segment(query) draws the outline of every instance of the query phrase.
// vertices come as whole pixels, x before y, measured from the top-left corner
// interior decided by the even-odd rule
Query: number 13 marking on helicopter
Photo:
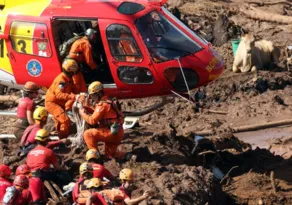
[[[26,50],[26,42],[24,40],[20,40],[16,43],[19,45],[22,45],[21,50],[20,48],[21,52],[22,52],[26,54],[27,53]]]

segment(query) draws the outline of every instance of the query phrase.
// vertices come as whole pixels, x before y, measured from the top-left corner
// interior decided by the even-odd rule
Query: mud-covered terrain
[[[242,127],[286,120],[290,120],[292,115],[292,75],[285,66],[285,49],[291,43],[292,28],[289,24],[264,21],[251,19],[240,11],[252,5],[240,0],[227,1],[195,0],[168,0],[168,8],[173,11],[176,6],[180,13],[181,18],[193,29],[200,31],[214,44],[216,49],[224,59],[226,69],[221,77],[203,88],[205,92],[199,96],[196,105],[180,98],[176,98],[173,102],[151,113],[140,118],[136,128],[126,131],[125,138],[120,149],[135,153],[138,157],[136,162],[119,163],[113,160],[104,163],[117,176],[121,168],[128,167],[134,170],[135,176],[136,189],[133,193],[134,197],[141,194],[146,190],[151,190],[153,196],[140,204],[250,204],[292,204],[292,171],[291,150],[292,146],[290,132],[286,133],[286,137],[276,138],[271,133],[266,141],[269,146],[263,147],[256,139],[257,133],[250,136],[253,140],[253,145],[245,142],[250,137],[246,134],[243,141],[235,137],[232,133]],[[257,73],[232,73],[233,54],[230,40],[235,37],[225,33],[225,40],[216,40],[216,21],[219,15],[225,15],[232,25],[238,25],[254,34],[257,38],[270,40],[281,49],[281,62],[278,67],[271,70],[262,70]],[[275,1],[258,1],[269,5],[251,4],[258,10],[286,16],[292,16],[291,3],[270,3]],[[70,174],[75,175],[79,164],[84,160],[84,154],[86,150],[69,150],[65,153],[60,154]],[[193,153],[195,133],[205,135],[210,139],[212,153],[202,149],[199,156]],[[127,100],[122,102],[123,109],[134,110],[149,106],[160,99],[157,98]],[[17,149],[17,144],[12,141],[3,141],[1,147],[1,155],[13,156]],[[12,133],[11,126],[16,119],[9,117],[0,117],[0,133]],[[223,172],[223,178],[219,179],[214,176],[219,173],[214,170],[214,166]],[[10,165],[15,169],[18,163]],[[276,152],[283,147],[284,151]],[[6,108],[10,106],[0,105]]]

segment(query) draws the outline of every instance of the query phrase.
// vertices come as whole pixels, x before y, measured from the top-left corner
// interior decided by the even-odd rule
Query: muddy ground
[[[195,105],[178,98],[172,103],[139,119],[139,123],[133,130],[127,130],[121,149],[137,154],[138,158],[136,163],[119,163],[113,160],[106,162],[106,166],[117,176],[122,167],[129,167],[134,170],[136,178],[136,189],[133,195],[138,196],[145,190],[151,190],[155,193],[152,198],[140,204],[251,204],[292,204],[292,170],[291,166],[292,130],[288,130],[283,137],[275,138],[276,134],[261,133],[269,137],[264,138],[265,146],[257,137],[260,133],[246,134],[241,142],[241,134],[237,139],[232,133],[233,129],[243,126],[290,119],[292,114],[292,74],[284,67],[284,48],[291,44],[291,34],[292,30],[290,25],[265,22],[249,19],[237,10],[245,2],[239,0],[227,1],[196,0],[189,1],[183,0],[175,1],[169,0],[169,7],[173,9],[176,5],[185,18],[195,19],[205,32],[211,29],[219,14],[225,14],[238,25],[253,32],[257,37],[273,41],[281,50],[282,55],[279,67],[271,70],[259,71],[257,77],[252,73],[240,74],[235,74],[231,72],[233,57],[230,39],[224,44],[215,48],[222,56],[226,65],[226,69],[221,77],[204,88],[206,92],[206,97],[202,99]],[[199,156],[190,154],[194,147],[194,139],[195,134],[204,131],[212,131],[216,134],[209,137],[218,153]],[[75,153],[65,154],[66,165],[72,175],[76,174],[78,164],[83,160],[84,150]],[[129,110],[146,107],[159,99],[151,98],[149,99],[136,99],[129,101],[123,101],[123,108]],[[258,9],[283,15],[291,15],[290,7],[286,4],[276,4],[278,5],[260,6]],[[5,117],[0,117],[0,133],[11,133],[11,126],[16,119]],[[3,153],[7,156],[15,154],[17,144],[12,142],[2,142]],[[217,179],[211,171],[210,159],[214,166],[220,169],[226,176],[223,180]],[[14,169],[18,163],[11,164]],[[213,113],[220,110],[223,114]],[[273,2],[262,0],[258,2]],[[247,144],[250,140],[252,144]]]

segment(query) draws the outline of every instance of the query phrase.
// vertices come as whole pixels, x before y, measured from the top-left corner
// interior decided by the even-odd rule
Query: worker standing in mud
[[[103,180],[103,177],[107,178],[109,180],[113,180],[114,178],[110,171],[103,166],[101,162],[101,157],[99,153],[96,149],[89,149],[86,154],[86,158],[87,162],[91,164],[93,168],[93,176],[94,178],[98,178],[101,180]]]
[[[46,198],[45,197],[45,192],[44,185],[40,178],[37,177],[32,174],[29,168],[26,164],[24,164],[17,167],[15,175],[17,176],[21,175],[25,175],[29,180],[29,190],[32,196],[32,200],[34,204],[41,205],[45,205]]]
[[[10,175],[11,177],[12,172],[10,168],[6,165],[2,164],[1,166],[0,164],[0,202],[1,202],[6,192],[6,189],[11,186],[12,186],[12,184],[9,180]]]
[[[37,98],[38,94],[39,86],[32,82],[28,81],[24,86],[23,91],[22,89],[23,96],[20,100],[18,104],[17,111],[17,118],[18,118],[15,124],[14,123],[14,128],[13,132],[16,137],[16,139],[20,139],[23,134],[23,133],[27,126],[32,125],[34,124],[33,115],[33,114],[35,107],[34,99]]]
[[[129,152],[126,156],[126,154],[122,152],[117,151],[117,149],[122,140],[124,136],[124,131],[122,126],[124,121],[124,117],[122,113],[119,109],[116,101],[104,95],[103,86],[99,81],[95,81],[89,85],[88,89],[88,93],[92,101],[96,104],[94,109],[88,107],[86,112],[84,108],[79,110],[79,112],[83,119],[88,123],[93,126],[98,126],[98,128],[93,128],[89,129],[84,132],[84,139],[86,144],[89,149],[98,149],[97,144],[99,142],[105,142],[105,155],[107,158],[114,157],[120,159],[127,159],[133,156]],[[87,113],[87,111],[91,112],[91,115]]]
[[[63,171],[63,169],[58,162],[55,153],[50,149],[46,147],[48,143],[49,139],[49,132],[43,129],[42,129],[37,132],[35,139],[37,143],[37,146],[29,152],[26,159],[26,163],[30,169],[33,174],[38,177],[43,181],[47,180],[51,180],[57,183],[57,184],[61,184],[64,185],[69,183],[70,182],[70,178],[67,173],[68,172]],[[51,164],[55,168],[53,169],[50,168]]]
[[[135,199],[131,199],[131,193],[133,189],[133,184],[134,174],[132,170],[127,168],[121,170],[119,176],[122,183],[122,184],[119,189],[122,191],[125,197],[124,200],[125,204],[129,205],[130,204],[138,204],[149,197],[150,196],[150,192],[149,191],[145,191],[142,196],[138,197]]]
[[[97,68],[97,64],[94,62],[92,52],[92,46],[95,42],[97,38],[97,33],[98,32],[93,29],[90,28],[86,30],[85,35],[85,36],[80,39],[76,40],[72,45],[70,49],[69,54],[67,57],[69,59],[75,59],[79,65],[80,66],[82,66],[82,63],[86,62],[87,65],[93,70]],[[73,83],[77,85],[77,89],[81,92],[86,92],[87,90],[86,84],[83,76],[82,72],[78,72],[77,74],[73,76]]]
[[[70,120],[66,112],[72,109],[72,105],[78,95],[73,94],[79,90],[76,88],[76,84],[74,84],[72,77],[80,70],[76,61],[71,59],[66,59],[62,64],[63,72],[57,76],[48,90],[46,94],[45,101],[45,107],[48,112],[52,115],[55,121],[55,127],[59,134],[59,138],[67,138],[70,132]]]

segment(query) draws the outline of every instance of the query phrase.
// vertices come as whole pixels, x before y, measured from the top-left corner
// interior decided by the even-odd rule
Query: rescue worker
[[[35,124],[28,127],[25,131],[21,139],[21,146],[23,147],[23,151],[27,152],[36,146],[36,142],[35,137],[37,132],[41,129],[43,129],[46,124],[48,115],[48,113],[45,109],[44,107],[37,107],[34,112],[33,117],[34,121],[35,119]],[[48,142],[47,146],[48,148],[53,147],[62,143],[67,144],[71,141],[70,140],[65,138],[57,141]]]
[[[72,105],[78,95],[73,94],[77,91],[76,85],[73,82],[72,77],[77,73],[79,69],[78,65],[75,60],[71,59],[66,59],[62,64],[63,72],[57,76],[48,90],[45,97],[45,107],[48,112],[52,115],[55,121],[55,127],[59,134],[59,138],[64,138],[68,137],[70,130],[70,120],[66,112],[72,109]]]
[[[67,58],[71,59],[75,59],[79,65],[80,66],[82,66],[82,63],[85,63],[93,70],[97,68],[97,64],[94,61],[92,53],[92,46],[95,42],[97,37],[97,31],[93,29],[90,28],[86,30],[85,35],[85,36],[80,39],[76,40],[72,45],[68,54]],[[86,84],[83,76],[82,72],[78,72],[77,74],[73,76],[73,83],[77,85],[77,89],[81,92],[86,92],[87,90]]]
[[[1,202],[5,194],[6,190],[6,188],[10,187],[11,185],[12,187],[12,183],[9,180],[10,175],[11,177],[12,172],[10,168],[6,165],[2,164],[1,166],[0,164],[0,202]]]
[[[103,190],[103,185],[100,179],[98,178],[93,178],[88,182],[87,187],[88,190],[89,188],[91,195],[87,198],[86,202],[86,205],[108,205],[108,204],[99,192]]]
[[[118,145],[120,144],[122,140],[124,135],[124,131],[122,125],[124,121],[124,117],[118,107],[116,102],[104,95],[103,89],[103,85],[99,81],[95,81],[89,85],[88,89],[88,93],[90,97],[96,104],[93,112],[91,115],[87,114],[84,108],[80,109],[79,112],[83,119],[88,123],[93,126],[98,125],[98,128],[93,128],[89,129],[84,132],[84,139],[88,149],[97,149],[97,142],[105,142],[105,157],[111,157],[124,158],[126,153],[117,152]]]
[[[121,34],[120,38],[123,39],[119,41],[119,45],[124,55],[126,56],[125,59],[126,62],[140,62],[142,61],[142,57],[140,57],[138,52],[136,48],[134,43],[133,42],[133,36],[132,36],[130,31],[125,29],[123,29],[121,30]]]
[[[104,167],[101,163],[101,157],[99,153],[96,149],[89,149],[86,154],[86,158],[87,162],[91,164],[93,168],[93,176],[94,178],[98,178],[101,180],[103,180],[104,177],[110,181],[114,179],[114,178],[110,171]]]
[[[69,183],[70,182],[70,178],[60,165],[57,160],[57,158],[54,152],[50,149],[46,147],[49,140],[49,132],[43,129],[40,129],[37,133],[35,138],[37,145],[36,147],[29,152],[26,159],[26,163],[30,169],[33,174],[38,177],[43,181],[47,180],[51,180],[58,184],[64,185]],[[51,165],[53,166],[55,170],[51,169],[50,166]]]
[[[86,162],[85,162],[81,164],[79,168],[80,177],[79,181],[75,184],[73,189],[72,194],[73,201],[79,205],[85,205],[86,201],[90,194],[89,189],[88,191],[86,187],[89,181],[93,176],[93,168],[91,164]]]
[[[24,175],[19,175],[17,176],[16,176],[13,182],[13,186],[7,188],[2,202],[5,204],[25,205],[28,205],[32,203],[32,197],[30,192],[28,189],[29,185],[29,181],[27,177]]]
[[[20,100],[18,104],[17,111],[17,118],[18,118],[15,124],[14,123],[14,128],[13,132],[16,137],[16,139],[20,139],[23,133],[27,126],[35,124],[34,123],[33,116],[33,112],[35,108],[35,104],[33,100],[37,98],[38,94],[39,86],[34,83],[29,81],[24,86],[23,91],[22,89],[23,96]]]
[[[46,199],[45,196],[45,192],[44,185],[40,178],[37,177],[32,174],[29,168],[26,164],[24,164],[17,167],[15,175],[17,176],[21,175],[25,175],[29,180],[29,190],[32,196],[32,199],[33,203],[40,205],[43,204],[47,204],[45,203]]]
[[[119,176],[122,183],[122,184],[119,188],[124,194],[125,198],[124,199],[125,204],[129,205],[130,204],[138,204],[149,197],[150,194],[149,191],[145,191],[142,196],[138,197],[134,199],[131,199],[131,193],[133,188],[133,184],[134,174],[131,169],[125,168],[121,170]]]

